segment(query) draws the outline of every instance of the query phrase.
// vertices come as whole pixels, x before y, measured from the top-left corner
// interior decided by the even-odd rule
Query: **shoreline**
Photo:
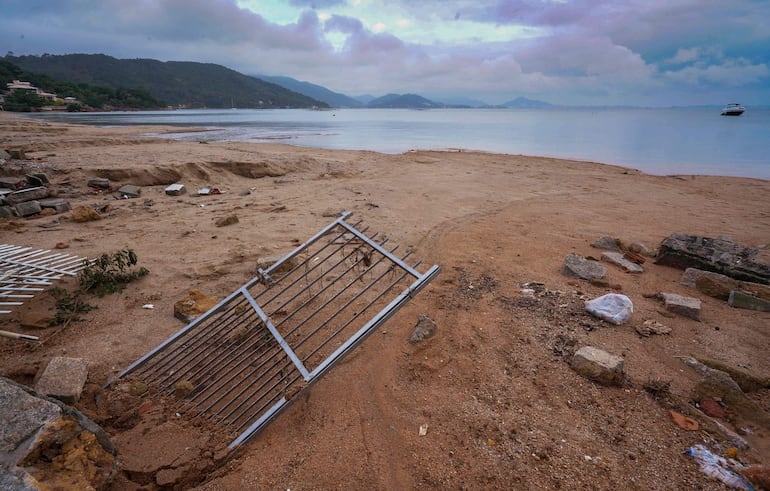
[[[675,150],[672,157],[654,150],[642,152],[647,156],[642,156],[632,153],[632,158],[628,158],[602,143],[597,141],[595,150],[588,151],[588,156],[573,146],[556,146],[557,151],[540,148],[545,142],[536,140],[531,144],[530,153],[507,149],[505,145],[489,141],[490,146],[499,148],[484,149],[476,147],[469,141],[467,145],[460,147],[449,142],[441,142],[439,138],[431,149],[410,145],[408,137],[405,145],[385,143],[390,138],[398,139],[399,134],[390,134],[382,128],[383,142],[375,144],[362,144],[352,139],[354,133],[328,133],[323,130],[330,121],[318,120],[312,111],[308,124],[319,132],[289,134],[285,133],[253,133],[252,121],[245,119],[241,121],[236,114],[233,121],[233,111],[211,110],[212,114],[219,115],[207,122],[214,126],[186,126],[186,123],[175,122],[168,125],[159,125],[169,137],[183,141],[195,141],[197,134],[208,132],[211,136],[210,142],[235,143],[279,143],[313,149],[328,150],[374,151],[388,155],[397,155],[413,151],[451,151],[457,147],[466,152],[490,153],[515,156],[527,156],[588,162],[605,163],[660,176],[673,175],[701,175],[743,177],[770,180],[770,169],[766,169],[766,160],[744,161],[741,165],[730,163],[734,156],[731,152],[724,155],[724,159],[715,160],[711,155],[721,155],[721,151],[710,153],[705,159],[701,152],[677,154]],[[152,127],[153,123],[118,122],[108,128],[135,127]],[[229,128],[235,122],[242,127],[244,132],[233,133]],[[217,126],[218,117],[226,118]],[[131,112],[125,116],[131,119],[135,113]],[[100,113],[109,118],[114,113]],[[94,125],[94,121],[86,121],[85,125]],[[276,123],[285,122],[282,115]],[[46,120],[32,116],[33,120]],[[718,129],[711,128],[707,134]],[[350,120],[346,124],[356,124]],[[76,113],[72,118],[79,118]],[[294,123],[290,116],[288,121]]]

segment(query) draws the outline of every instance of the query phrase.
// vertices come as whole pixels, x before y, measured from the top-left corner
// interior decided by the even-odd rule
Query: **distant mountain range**
[[[498,106],[491,106],[481,101],[467,97],[455,97],[440,101],[435,101],[416,94],[389,94],[377,97],[368,94],[352,97],[313,83],[284,76],[249,76],[217,64],[179,61],[163,62],[151,59],[118,59],[102,54],[70,54],[68,55],[10,56],[3,58],[27,72],[41,74],[61,81],[120,89],[141,89],[157,100],[168,106],[224,108],[268,108],[285,107],[308,108],[314,107],[357,108],[363,107],[424,109],[454,107],[487,107],[533,109],[556,107],[546,102],[519,97]]]
[[[326,103],[276,84],[245,75],[220,65],[205,63],[171,61],[165,62],[149,59],[119,59],[99,54],[69,54],[71,55],[8,56],[4,58],[26,71],[37,73],[68,82],[93,84],[114,88],[142,88],[167,105],[176,106],[221,108],[237,107],[242,108],[261,108],[294,107],[300,108],[327,107]]]

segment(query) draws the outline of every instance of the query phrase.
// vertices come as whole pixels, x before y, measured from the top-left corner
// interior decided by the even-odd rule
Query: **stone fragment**
[[[238,219],[237,215],[233,214],[228,216],[220,218],[221,219],[216,220],[215,225],[218,227],[222,227],[234,224],[239,223],[239,219]]]
[[[171,196],[178,196],[183,194],[187,191],[183,184],[176,183],[170,185],[165,188],[165,194]]]
[[[616,265],[620,267],[625,271],[631,273],[636,273],[636,274],[644,272],[644,270],[640,265],[630,261],[624,257],[622,253],[618,252],[603,252],[601,258],[605,261],[609,262]]]
[[[71,210],[71,206],[69,201],[65,199],[61,198],[47,198],[39,201],[41,208],[49,208],[54,210],[58,213],[63,213]]]
[[[592,247],[604,250],[621,252],[621,243],[619,239],[610,237],[605,235],[591,244]]]
[[[91,207],[83,205],[80,205],[71,210],[70,215],[73,221],[81,223],[91,221],[98,220],[103,217],[95,210]]]
[[[111,183],[109,179],[105,178],[93,178],[93,179],[88,180],[87,186],[103,190],[109,190],[111,187]]]
[[[36,187],[34,188],[28,188],[19,190],[6,195],[5,199],[7,203],[12,205],[33,200],[39,200],[48,197],[49,193],[48,189],[44,187]]]
[[[36,173],[34,174],[29,174],[25,176],[27,183],[31,186],[45,186],[51,183],[47,175],[43,173]]]
[[[594,381],[607,385],[622,385],[625,379],[624,368],[624,359],[620,357],[591,346],[585,346],[576,351],[572,358],[571,367],[579,374]]]
[[[706,366],[712,369],[722,371],[728,374],[738,385],[743,392],[752,392],[770,387],[770,377],[760,377],[752,374],[747,371],[727,364],[720,361],[707,358],[700,356],[695,356],[696,360]]]
[[[88,372],[87,362],[81,358],[55,357],[50,360],[35,386],[35,389],[38,393],[56,398],[68,404],[73,404],[79,400],[81,394],[87,378]]]
[[[435,322],[426,315],[419,315],[417,324],[412,333],[409,340],[410,344],[417,344],[431,337],[435,334],[436,326]]]
[[[723,419],[726,414],[723,408],[717,402],[712,399],[705,398],[700,400],[699,404],[702,411],[707,415],[711,417]]]
[[[217,297],[209,296],[196,289],[192,289],[187,296],[181,299],[174,304],[174,317],[186,323],[190,323],[196,318],[209,310],[219,303],[220,299]]]
[[[17,203],[14,207],[16,214],[21,217],[25,217],[33,215],[40,213],[42,209],[39,202],[34,200],[32,201],[28,201]]]
[[[8,176],[0,176],[0,188],[6,188],[11,190],[15,190],[20,189],[25,185],[25,180],[18,177]]]
[[[192,393],[195,388],[191,382],[187,380],[181,380],[174,384],[174,396],[178,399],[182,399],[186,397],[191,393]]]
[[[141,193],[141,189],[139,186],[131,185],[125,185],[117,190],[117,195],[122,198],[136,198],[140,197]]]
[[[726,237],[713,238],[674,233],[662,242],[656,263],[669,266],[685,269],[690,267],[720,273],[739,280],[765,284],[770,284],[770,264],[755,261],[758,254],[758,249],[741,245]]]
[[[13,210],[14,209],[9,206],[0,206],[0,218],[3,218],[10,217],[14,216]]]
[[[664,303],[666,309],[671,312],[696,320],[700,320],[701,302],[698,298],[688,297],[671,293],[661,293],[660,295]]]
[[[635,328],[638,334],[644,337],[648,337],[652,335],[665,335],[671,333],[671,328],[668,327],[655,320],[645,320],[640,327],[638,324]]]
[[[729,295],[728,299],[728,303],[731,307],[766,312],[770,312],[770,301],[753,296],[738,290],[732,290]]]
[[[8,149],[9,155],[10,153],[11,158],[18,160],[24,160],[26,157],[25,150],[21,148],[17,148],[13,149]]]
[[[652,252],[645,244],[638,242],[634,242],[628,245],[628,250],[634,253],[640,254],[644,256],[651,256]]]
[[[567,276],[588,280],[600,279],[604,277],[607,271],[605,267],[595,261],[589,260],[573,253],[567,255],[564,262],[562,273]]]
[[[770,301],[770,286],[757,283],[736,280],[725,275],[695,268],[687,268],[680,281],[680,283],[691,288],[695,288],[702,293],[717,298],[727,301],[729,298],[730,291],[738,289],[750,295]]]

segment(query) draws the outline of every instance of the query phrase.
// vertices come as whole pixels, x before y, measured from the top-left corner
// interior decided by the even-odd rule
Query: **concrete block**
[[[14,209],[9,206],[0,206],[0,218],[3,218],[10,217],[14,216],[13,210]]]
[[[639,265],[624,258],[623,254],[619,252],[603,252],[601,258],[605,261],[609,262],[616,265],[620,267],[625,271],[631,273],[636,273],[636,274],[644,272],[644,269]]]
[[[733,290],[729,293],[728,304],[732,307],[766,312],[770,312],[770,301],[747,294],[738,290]]]
[[[43,173],[36,173],[34,174],[29,174],[25,176],[28,184],[31,186],[45,186],[51,183],[47,175]]]
[[[87,363],[84,359],[79,358],[53,357],[39,379],[35,387],[36,392],[58,399],[68,404],[73,404],[79,400],[86,381],[88,372]]]
[[[700,300],[692,297],[688,297],[671,293],[661,293],[666,309],[677,314],[696,320],[700,320],[701,304]]]
[[[15,204],[35,200],[39,200],[48,197],[49,193],[48,189],[44,187],[36,187],[34,188],[28,188],[16,191],[6,195],[5,200],[10,204]]]
[[[136,198],[140,197],[141,192],[141,188],[139,186],[131,185],[125,185],[118,189],[117,193],[122,197],[132,198]]]
[[[183,194],[187,191],[183,184],[176,183],[172,184],[165,188],[165,194],[172,196],[178,196]]]
[[[585,377],[597,382],[607,385],[622,385],[625,379],[624,368],[624,359],[620,357],[591,346],[586,346],[579,349],[573,356],[571,366],[576,372]]]
[[[69,201],[65,199],[61,198],[47,198],[39,201],[41,208],[50,208],[54,209],[58,213],[62,213],[71,210],[71,206]]]
[[[0,188],[6,188],[11,190],[15,190],[19,189],[25,185],[25,180],[17,177],[9,176],[0,176]]]
[[[42,209],[38,201],[27,201],[16,204],[14,207],[18,216],[23,217],[34,215],[40,213]]]
[[[89,180],[87,184],[89,187],[93,187],[99,189],[105,190],[109,190],[111,186],[110,180],[106,178],[94,178]]]

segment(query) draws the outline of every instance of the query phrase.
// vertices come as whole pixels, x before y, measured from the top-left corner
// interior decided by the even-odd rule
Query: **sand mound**
[[[180,171],[173,167],[167,166],[159,166],[155,167],[127,168],[101,168],[96,170],[95,174],[99,177],[105,178],[115,182],[129,182],[135,185],[143,186],[164,185],[172,184],[179,181],[183,175]]]
[[[285,175],[289,170],[286,165],[282,165],[277,163],[264,161],[258,162],[225,161],[223,162],[208,162],[212,167],[230,172],[239,176],[256,179],[266,177],[277,177]]]

